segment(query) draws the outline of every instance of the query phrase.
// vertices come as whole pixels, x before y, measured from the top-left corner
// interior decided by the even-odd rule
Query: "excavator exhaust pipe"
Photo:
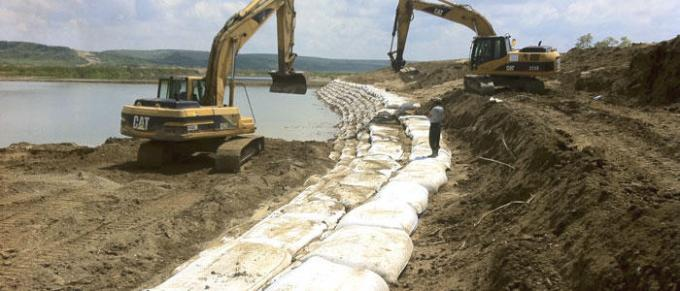
[[[281,73],[277,71],[274,71],[270,73],[272,80],[272,84],[270,88],[270,92],[278,93],[295,94],[306,94],[307,90],[307,79],[304,73],[300,72],[285,73]]]

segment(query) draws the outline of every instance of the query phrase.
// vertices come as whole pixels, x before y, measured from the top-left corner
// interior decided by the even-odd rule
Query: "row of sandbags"
[[[396,161],[403,156],[403,149],[384,145],[389,142],[396,143],[400,141],[392,136],[402,134],[400,128],[363,126],[359,131],[357,126],[343,128],[341,134],[354,134],[356,139],[348,139],[343,144],[343,157],[336,167],[323,176],[310,178],[305,189],[288,204],[276,210],[237,239],[225,239],[219,246],[208,249],[189,262],[178,268],[173,276],[154,289],[161,290],[187,290],[208,289],[231,290],[255,290],[263,288],[273,277],[285,270],[294,271],[294,275],[308,268],[318,272],[324,270],[337,278],[336,283],[346,288],[372,286],[369,290],[386,288],[385,282],[380,276],[391,278],[397,276],[408,261],[412,248],[408,234],[397,229],[375,230],[366,229],[370,224],[388,220],[390,216],[366,218],[377,211],[387,211],[381,204],[367,204],[359,206],[372,197],[403,166]],[[374,262],[378,275],[370,269],[361,267],[362,259],[355,262],[360,269],[340,263],[340,259],[325,254],[340,254],[334,250],[339,248],[345,250],[345,255],[362,253],[369,257],[376,250],[361,248],[362,243],[352,243],[352,238],[361,237],[361,233],[370,236],[362,238],[364,242],[388,239],[395,242],[391,250],[381,246],[382,256],[393,256],[393,260]],[[378,108],[380,104],[370,107],[367,102],[379,97],[369,97],[360,89],[336,84],[338,92],[344,92],[343,102],[335,101],[347,111],[354,110],[350,102],[358,102],[365,108]],[[400,225],[411,232],[417,222],[417,214],[404,213],[402,221],[393,226]],[[376,195],[392,201],[390,193]],[[269,287],[275,289],[286,281],[277,280],[278,284]],[[340,273],[351,276],[341,280]],[[410,206],[400,205],[402,212]],[[351,210],[352,215],[345,216],[347,210]],[[321,237],[324,243],[319,245]],[[332,100],[337,97],[327,97]]]
[[[377,193],[360,206],[351,208],[339,221],[334,229],[323,234],[320,240],[314,241],[297,254],[295,263],[273,280],[266,290],[389,290],[387,282],[396,283],[399,276],[409,261],[413,248],[410,235],[418,225],[418,215],[427,209],[429,195],[436,192],[446,181],[446,171],[450,166],[450,155],[444,147],[437,158],[427,158],[416,155],[408,156],[409,163],[390,177],[384,185],[381,180],[373,186],[382,184]],[[382,157],[378,160],[390,160],[395,162],[404,158],[399,137],[402,130],[386,124],[378,124],[374,122],[370,126],[367,134],[371,147],[363,158],[358,158],[354,161]],[[424,126],[427,119],[421,116],[411,116],[399,119],[408,136],[412,138],[422,135],[422,131],[429,131],[429,122]],[[339,82],[347,87],[367,92],[367,86],[350,84]],[[400,150],[384,145],[390,143],[400,143]],[[423,151],[420,144],[414,143],[411,150]],[[363,164],[359,168],[363,170],[371,168],[371,164]],[[374,89],[375,95],[380,96],[380,90]],[[357,177],[359,181],[370,177]]]

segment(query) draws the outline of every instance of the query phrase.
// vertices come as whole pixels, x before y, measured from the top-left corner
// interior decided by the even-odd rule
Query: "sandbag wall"
[[[207,289],[230,290],[317,290],[321,289],[348,290],[389,290],[387,282],[394,283],[410,259],[413,247],[410,235],[416,228],[419,214],[426,209],[429,195],[437,191],[446,181],[446,171],[450,165],[450,155],[443,144],[438,158],[423,158],[430,154],[426,139],[429,126],[427,119],[421,116],[402,116],[398,121],[379,122],[375,115],[390,117],[406,99],[373,87],[338,81],[334,81],[317,91],[318,96],[342,116],[339,131],[331,157],[339,163],[325,175],[309,177],[304,190],[288,204],[275,211],[238,238],[225,238],[219,246],[207,250],[177,269],[173,276],[154,289],[159,290],[203,290]],[[411,148],[405,148],[405,139],[410,139]]]

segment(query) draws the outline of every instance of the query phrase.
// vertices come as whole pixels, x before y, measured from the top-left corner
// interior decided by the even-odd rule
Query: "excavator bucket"
[[[275,71],[270,73],[273,82],[270,88],[270,92],[278,93],[295,94],[306,94],[307,90],[307,83],[306,76],[301,72],[286,73],[282,73]]]

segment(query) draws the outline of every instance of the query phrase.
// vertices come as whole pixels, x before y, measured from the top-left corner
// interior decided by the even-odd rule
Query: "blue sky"
[[[213,36],[230,16],[249,2],[244,0],[1,0],[0,5],[0,40],[27,41],[67,46],[83,50],[130,49],[176,49],[209,50]],[[647,0],[643,1],[623,0],[507,0],[503,1],[481,0],[455,1],[469,4],[488,18],[498,33],[509,33],[518,40],[520,46],[532,45],[540,41],[564,51],[572,47],[578,36],[591,32],[597,38],[627,36],[637,42],[653,42],[673,38],[680,33],[680,0]],[[337,58],[362,58],[383,59],[390,44],[392,24],[397,0],[297,0],[298,21],[296,33],[296,51],[301,55]],[[413,22],[406,55],[409,60],[429,60],[466,57],[473,34],[467,28],[417,12]],[[243,50],[244,53],[276,53],[275,22],[270,20]]]

